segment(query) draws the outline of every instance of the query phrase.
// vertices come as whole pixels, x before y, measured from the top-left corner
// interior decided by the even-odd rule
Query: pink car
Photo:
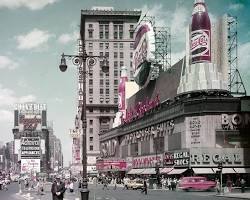
[[[180,179],[179,184],[179,188],[185,190],[185,191],[194,190],[213,190],[216,186],[216,182],[214,181],[208,181],[206,177],[184,177]]]

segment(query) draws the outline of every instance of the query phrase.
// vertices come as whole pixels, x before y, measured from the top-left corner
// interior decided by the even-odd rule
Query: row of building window
[[[105,49],[109,49],[109,47],[110,43],[106,42],[108,43],[101,43],[103,42],[99,43],[99,49],[101,50]],[[119,49],[123,49],[124,48],[124,44],[121,42],[118,43],[116,42],[114,43],[113,44],[113,49],[118,49],[118,45],[119,47]],[[88,48],[91,50],[94,48],[93,43],[94,42],[89,42],[88,44]],[[130,49],[133,49],[134,43],[130,43]]]
[[[110,100],[109,96],[106,96],[104,100],[104,97],[100,97],[99,100],[102,105],[104,102],[109,103],[110,101]],[[89,103],[92,104],[93,102],[93,97],[89,97]],[[114,104],[117,104],[118,102],[118,97],[115,97],[114,100]],[[116,94],[115,96],[117,96]]]

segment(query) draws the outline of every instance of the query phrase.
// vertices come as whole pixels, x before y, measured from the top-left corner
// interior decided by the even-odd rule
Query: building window
[[[93,151],[93,145],[90,145],[89,148],[90,151]]]
[[[109,43],[105,43],[105,49],[109,49]]]
[[[109,80],[106,80],[106,86],[109,86]]]
[[[104,46],[104,43],[99,43],[99,49],[101,49],[102,50]]]
[[[122,49],[123,49],[123,43],[119,43],[119,48]]]
[[[122,52],[120,52],[120,58],[124,58],[124,53]]]
[[[88,33],[89,38],[93,38],[93,31],[91,30],[89,30]]]
[[[118,80],[116,78],[114,81],[114,85],[118,85]]]
[[[89,85],[92,86],[93,84],[93,79],[89,79]]]
[[[93,24],[89,24],[89,26],[88,24],[89,28],[93,28]]]
[[[131,146],[131,156],[138,156],[138,143],[132,143]]]
[[[133,68],[133,64],[131,60],[130,63],[130,67]]]
[[[93,103],[93,97],[89,97],[89,103]]]
[[[104,71],[100,70],[100,77],[103,78],[103,72]]]
[[[93,137],[89,137],[89,141],[92,142],[93,142]]]
[[[108,60],[109,56],[109,52],[105,52],[105,56]]]
[[[93,134],[93,128],[89,128],[89,133],[92,134]]]
[[[118,98],[114,98],[114,103],[118,103]]]
[[[118,93],[118,89],[114,89],[114,93],[117,94]]]
[[[130,57],[132,60],[133,56],[133,52],[130,52]]]
[[[100,86],[103,86],[104,80],[102,79],[100,79]]]
[[[154,138],[153,144],[154,148],[154,151],[158,153],[163,153],[164,151],[164,137],[156,137],[157,138]]]
[[[89,120],[89,124],[92,125],[93,125],[93,120]]]
[[[133,39],[134,35],[134,32],[132,31],[129,32],[130,36],[130,39]]]
[[[113,43],[114,49],[117,49],[118,47],[118,43]]]
[[[117,79],[118,75],[118,70],[114,70],[114,77],[116,77]]]
[[[93,93],[93,88],[89,88],[89,94],[92,95]]]
[[[118,58],[118,52],[114,52],[114,58]]]
[[[93,43],[91,43],[93,42],[89,43],[89,49],[93,49]]]
[[[93,78],[93,71],[94,70],[90,69],[88,74],[89,76],[89,78]]]
[[[103,88],[100,88],[100,94],[103,94]]]
[[[114,39],[123,39],[123,24],[114,24]]]
[[[130,30],[133,30],[134,29],[134,25],[132,24],[130,24]]]
[[[89,54],[88,52],[89,56],[93,56],[93,52],[89,52]]]
[[[130,43],[130,49],[134,49],[134,43]]]
[[[120,61],[120,67],[124,66],[124,61]]]
[[[118,61],[114,61],[114,69],[118,69]]]
[[[106,93],[108,96],[109,92],[109,89],[107,87],[106,89]]]
[[[145,140],[141,142],[141,153],[142,155],[146,155],[150,153],[150,140]]]
[[[103,57],[104,56],[104,52],[99,52],[100,57]]]

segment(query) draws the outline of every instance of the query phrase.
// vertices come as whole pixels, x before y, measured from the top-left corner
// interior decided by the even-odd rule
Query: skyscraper
[[[132,59],[133,55],[134,31],[135,27],[141,16],[141,11],[116,11],[111,7],[95,7],[90,10],[81,10],[81,32],[84,31],[85,39],[84,37],[86,51],[88,55],[101,56],[105,56],[108,58],[109,66],[109,72],[107,73],[102,72],[99,61],[92,67],[87,67],[88,74],[86,80],[86,87],[87,137],[87,149],[88,165],[95,165],[96,159],[99,155],[99,136],[112,127],[112,123],[118,108],[118,88],[120,76],[120,70],[122,66],[126,66],[129,80],[133,79]]]

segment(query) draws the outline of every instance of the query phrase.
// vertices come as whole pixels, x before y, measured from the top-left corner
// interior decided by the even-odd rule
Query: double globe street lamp
[[[88,200],[89,193],[87,179],[87,165],[86,134],[87,123],[86,118],[86,76],[88,72],[86,69],[87,66],[90,67],[94,66],[97,62],[97,59],[99,59],[101,66],[103,72],[106,73],[109,71],[108,61],[106,57],[104,56],[94,56],[86,54],[85,45],[83,41],[83,52],[78,55],[65,55],[64,52],[61,56],[61,62],[59,66],[59,68],[61,72],[65,72],[67,69],[66,58],[72,61],[72,62],[75,66],[82,67],[82,80],[80,81],[79,82],[83,91],[82,107],[81,111],[82,131],[82,176],[81,195],[81,199],[84,200]]]

